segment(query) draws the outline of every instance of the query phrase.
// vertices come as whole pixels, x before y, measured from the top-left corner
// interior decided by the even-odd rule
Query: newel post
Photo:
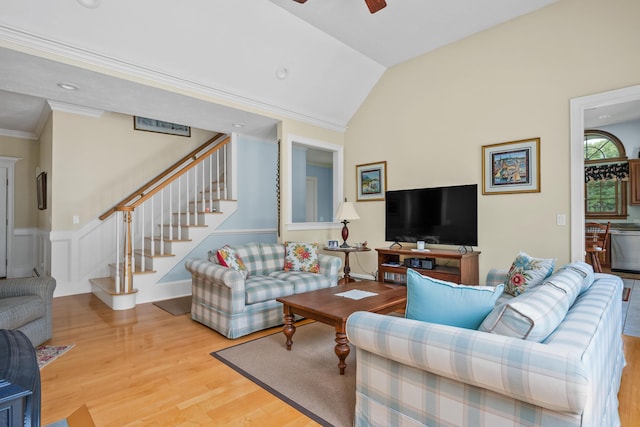
[[[123,218],[125,226],[124,245],[124,250],[123,281],[122,279],[124,293],[130,293],[134,287],[132,283],[133,279],[132,261],[133,257],[132,248],[132,213],[135,209],[132,207],[123,207]]]

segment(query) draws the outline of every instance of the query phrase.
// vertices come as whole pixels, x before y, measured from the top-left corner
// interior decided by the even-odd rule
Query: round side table
[[[326,245],[323,249],[330,252],[341,252],[345,254],[345,259],[344,266],[343,270],[344,274],[343,278],[338,281],[338,284],[343,284],[353,282],[356,280],[350,277],[350,273],[349,258],[349,254],[353,252],[363,252],[372,251],[369,247],[364,246],[358,247],[326,247]]]

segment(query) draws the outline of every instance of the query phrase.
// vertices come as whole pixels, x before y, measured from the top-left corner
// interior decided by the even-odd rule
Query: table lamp
[[[347,226],[349,220],[353,220],[360,219],[354,207],[352,202],[347,202],[345,198],[345,201],[340,203],[337,210],[334,220],[338,221],[343,223],[342,234],[343,242],[340,247],[345,248],[349,247],[347,241],[349,233]]]

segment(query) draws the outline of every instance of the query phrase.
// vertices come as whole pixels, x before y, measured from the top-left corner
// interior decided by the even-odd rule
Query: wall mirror
[[[343,165],[343,150],[342,146],[292,135],[289,137],[288,148],[289,168],[288,166],[289,192],[287,226],[289,230],[299,230],[325,228],[335,225],[332,218],[342,197],[343,179],[342,175]]]

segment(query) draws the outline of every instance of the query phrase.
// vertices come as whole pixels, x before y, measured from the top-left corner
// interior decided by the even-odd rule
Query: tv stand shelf
[[[378,281],[392,283],[406,283],[406,269],[404,262],[404,258],[418,258],[422,259],[429,258],[435,259],[434,269],[412,268],[421,274],[438,279],[466,285],[479,285],[479,252],[460,253],[456,250],[432,249],[428,252],[416,251],[409,248],[403,249],[377,248],[378,256]]]

